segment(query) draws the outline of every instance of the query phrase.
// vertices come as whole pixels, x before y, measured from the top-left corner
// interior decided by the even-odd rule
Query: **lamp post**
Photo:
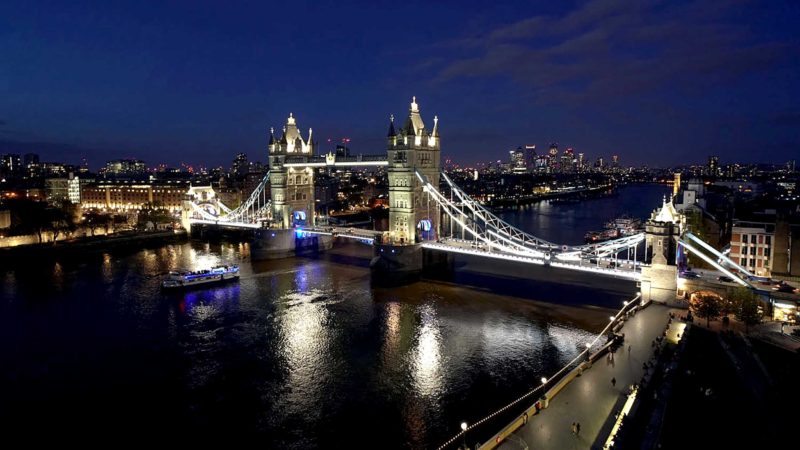
[[[468,448],[466,444],[466,434],[467,428],[468,426],[466,422],[462,422],[461,425],[463,441],[463,446],[465,450]]]

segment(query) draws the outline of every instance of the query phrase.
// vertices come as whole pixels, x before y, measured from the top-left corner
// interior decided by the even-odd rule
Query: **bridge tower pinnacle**
[[[394,127],[394,116],[390,116],[387,150],[390,212],[389,217],[389,237],[394,244],[412,244],[420,240],[436,239],[439,229],[439,216],[437,206],[429,201],[423,193],[423,185],[415,172],[423,176],[434,186],[439,186],[440,160],[440,143],[438,133],[438,118],[434,120],[433,132],[427,130],[420,114],[419,105],[416,101],[416,97],[412,97],[407,119],[399,132]]]

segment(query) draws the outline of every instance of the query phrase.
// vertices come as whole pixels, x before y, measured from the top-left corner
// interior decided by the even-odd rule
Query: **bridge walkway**
[[[627,320],[621,331],[626,337],[624,346],[614,354],[614,364],[610,364],[606,358],[601,358],[589,369],[573,381],[550,402],[549,406],[514,433],[515,437],[504,442],[499,448],[506,450],[517,450],[521,448],[519,439],[532,449],[579,449],[602,448],[604,442],[596,442],[599,438],[604,441],[607,436],[598,436],[621,397],[627,394],[629,386],[640,381],[644,373],[643,363],[650,360],[654,352],[650,342],[663,333],[668,323],[670,311],[679,311],[657,304],[652,304]],[[580,422],[580,433],[577,437],[571,431],[572,422]],[[612,386],[611,378],[616,378],[616,386]],[[627,346],[631,346],[630,355]]]

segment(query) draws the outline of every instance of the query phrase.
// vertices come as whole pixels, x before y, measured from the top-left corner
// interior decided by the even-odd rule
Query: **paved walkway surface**
[[[654,304],[637,313],[627,321],[620,332],[626,334],[625,344],[614,355],[613,363],[603,356],[588,370],[572,382],[553,399],[548,407],[515,432],[513,437],[503,443],[500,448],[510,450],[528,447],[532,449],[589,449],[594,445],[602,428],[620,398],[627,393],[630,385],[640,382],[644,372],[643,363],[651,360],[653,353],[652,341],[663,334],[667,326],[670,310],[680,315],[686,312]],[[580,422],[580,432],[577,437],[571,430],[571,423]],[[612,386],[611,379],[616,378],[616,386]],[[601,449],[604,442],[599,442],[596,447]]]

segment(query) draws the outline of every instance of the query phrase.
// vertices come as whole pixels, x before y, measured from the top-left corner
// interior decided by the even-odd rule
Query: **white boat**
[[[193,271],[180,270],[176,271],[172,271],[162,280],[162,288],[167,289],[187,288],[200,285],[225,282],[239,278],[239,265],[220,266],[205,270]]]

